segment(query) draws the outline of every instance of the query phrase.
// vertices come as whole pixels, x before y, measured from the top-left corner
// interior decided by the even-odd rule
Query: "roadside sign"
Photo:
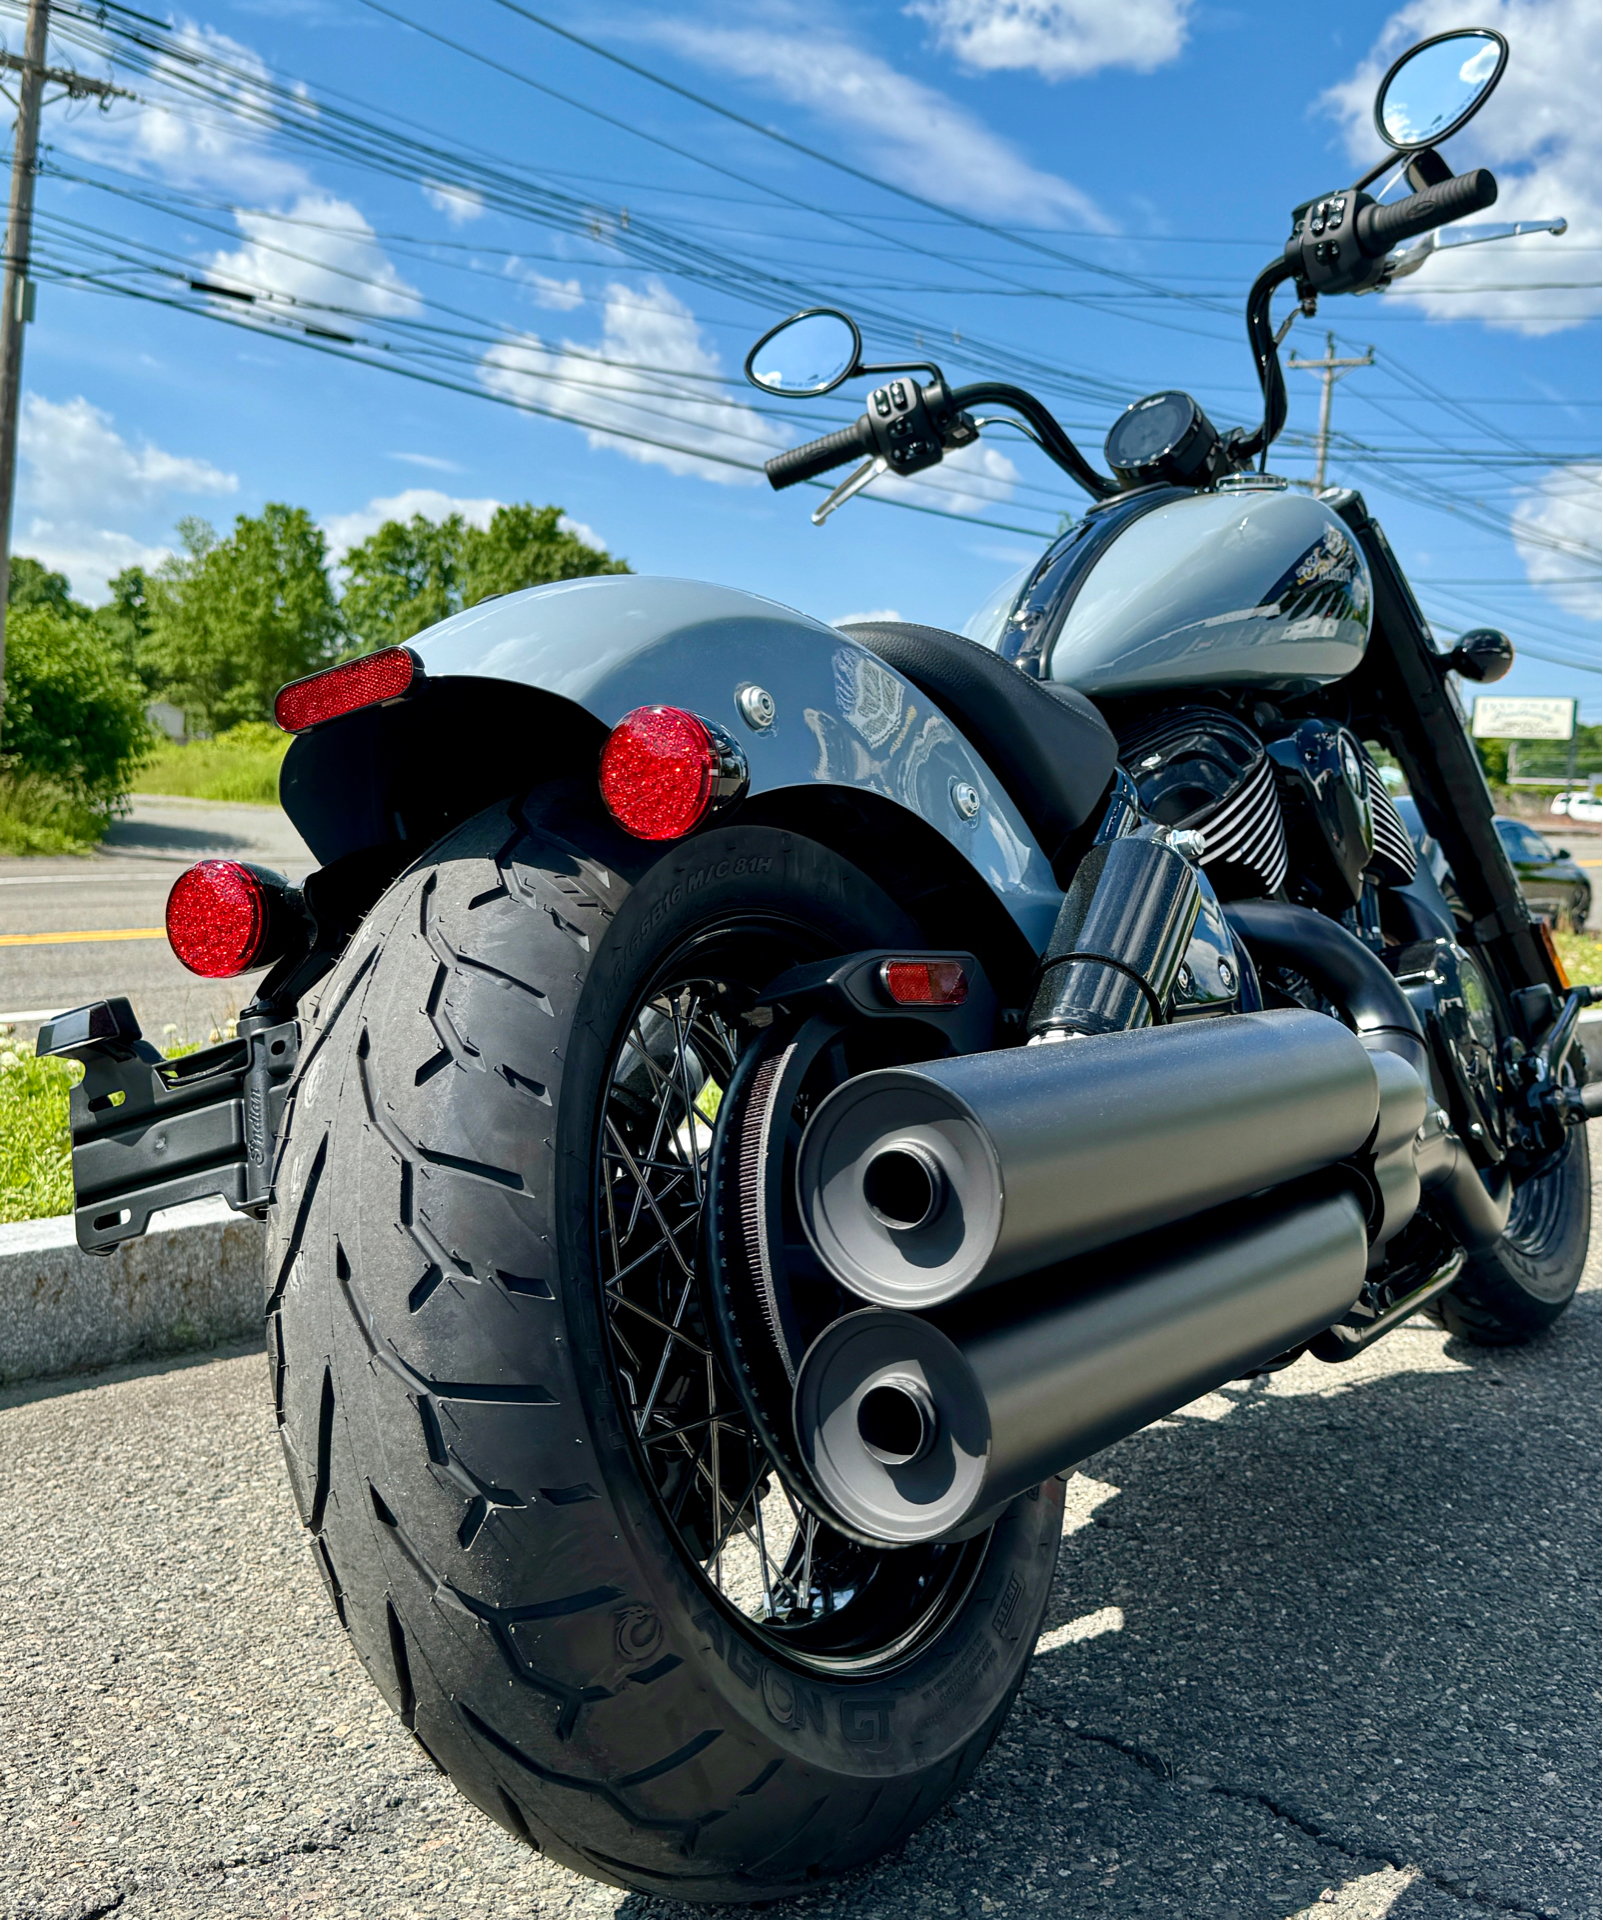
[[[1577,702],[1572,698],[1530,698],[1479,696],[1474,700],[1472,733],[1475,738],[1546,740],[1569,740],[1574,736]]]

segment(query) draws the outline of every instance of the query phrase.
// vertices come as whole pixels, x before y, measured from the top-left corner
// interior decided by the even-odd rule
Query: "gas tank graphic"
[[[1373,596],[1366,561],[1349,531],[1327,505],[1308,495],[1250,479],[1208,494],[1154,489],[1095,508],[1048,550],[992,643],[1026,671],[1096,697],[1129,696],[1171,688],[1248,686],[1303,692],[1349,675],[1363,658],[1370,630]]]

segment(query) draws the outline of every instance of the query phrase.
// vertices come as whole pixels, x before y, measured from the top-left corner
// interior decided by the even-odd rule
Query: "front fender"
[[[484,602],[431,628],[410,642],[424,666],[426,699],[458,716],[437,748],[462,759],[464,796],[472,791],[473,714],[484,717],[484,761],[509,752],[518,777],[533,785],[554,756],[590,757],[606,731],[635,706],[660,703],[684,707],[728,728],[747,754],[752,802],[801,790],[843,789],[889,802],[931,827],[985,884],[1036,952],[1044,947],[1062,897],[1049,863],[1004,789],[958,729],[923,693],[845,635],[807,616],[748,593],[692,581],[631,575],[593,577],[541,587]],[[364,730],[338,720],[297,742],[286,759],[282,791],[286,809],[321,859],[345,850],[353,837],[329,816],[356,806],[371,816],[355,836],[406,834],[400,810],[361,799],[356,768],[378,765],[379,761],[429,752],[427,731],[414,725],[403,748],[382,717],[396,709],[371,712]],[[770,725],[756,729],[743,716],[737,695],[752,684],[770,693],[776,712]],[[963,787],[973,788],[977,810],[957,804]],[[563,727],[557,701],[567,707],[566,740],[551,742]],[[527,750],[505,738],[510,725]]]

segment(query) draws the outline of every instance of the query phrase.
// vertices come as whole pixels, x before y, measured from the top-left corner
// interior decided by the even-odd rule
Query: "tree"
[[[86,615],[88,610],[72,600],[69,581],[64,574],[49,570],[40,562],[23,554],[11,557],[9,567],[8,608],[44,606],[64,615]]]
[[[389,521],[345,556],[348,584],[340,607],[346,622],[363,649],[397,644],[451,614],[495,595],[582,576],[629,573],[628,563],[586,543],[561,525],[565,511],[555,504],[539,508],[527,504],[497,507],[486,530],[469,526],[455,513],[437,524],[419,515],[407,523]]]
[[[1574,784],[1585,787],[1598,776],[1603,727],[1576,725],[1574,741],[1515,741],[1498,738],[1476,738],[1475,744],[1484,772],[1495,791],[1513,791],[1511,750],[1517,747],[1521,787],[1539,785],[1561,788],[1571,783],[1570,774],[1573,765]]]
[[[145,691],[120,661],[112,644],[92,620],[38,602],[9,610],[7,628],[6,766],[41,776],[99,811],[126,793],[128,778],[148,752],[149,732],[144,716]]]
[[[1508,753],[1510,744],[1507,740],[1475,737],[1474,744],[1488,783],[1495,789],[1506,789],[1508,785]]]
[[[487,529],[467,528],[463,540],[463,604],[469,607],[491,596],[548,583],[593,575],[629,573],[628,562],[612,558],[604,549],[591,547],[561,525],[565,510],[553,505],[539,508],[526,504],[497,507]]]
[[[346,622],[364,649],[398,644],[461,608],[462,543],[466,523],[454,513],[438,524],[416,514],[410,522],[389,521],[344,557],[348,583],[340,606]]]
[[[93,610],[93,618],[130,671],[136,673],[149,689],[155,685],[154,670],[141,664],[142,650],[152,628],[149,578],[143,568],[131,565],[109,581],[110,602]]]
[[[162,694],[184,710],[197,731],[217,732],[244,720],[269,720],[274,693],[286,682],[317,670],[337,656],[346,632],[327,576],[325,538],[305,510],[271,502],[259,517],[238,516],[231,536],[222,540],[204,520],[186,519],[178,525],[185,552],[164,563],[146,585],[151,630],[138,649],[138,659]]]

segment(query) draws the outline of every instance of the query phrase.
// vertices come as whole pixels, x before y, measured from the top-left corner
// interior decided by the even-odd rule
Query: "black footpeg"
[[[76,1242],[84,1252],[103,1254],[146,1231],[152,1213],[195,1199],[219,1195],[236,1211],[258,1211],[270,1201],[273,1151],[290,1076],[299,1052],[300,1023],[261,1015],[242,1018],[237,1038],[171,1061],[145,1040],[127,999],[117,998],[72,1010],[40,1028],[36,1053],[81,1061],[86,1077],[70,1094]]]

